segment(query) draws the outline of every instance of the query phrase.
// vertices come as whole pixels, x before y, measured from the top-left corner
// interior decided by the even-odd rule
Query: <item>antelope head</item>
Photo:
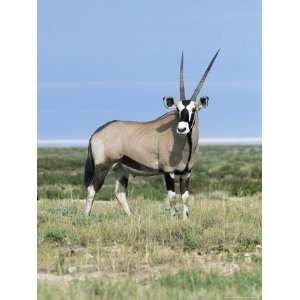
[[[185,94],[184,82],[183,75],[183,52],[181,57],[180,74],[180,99],[176,102],[173,97],[166,96],[162,98],[167,109],[176,109],[178,114],[177,133],[183,135],[187,135],[192,129],[195,123],[196,118],[198,113],[202,108],[207,108],[208,104],[209,97],[200,97],[198,100],[197,98],[208,74],[216,58],[220,51],[220,48],[214,56],[211,61],[202,77],[192,95],[190,99],[186,99]]]

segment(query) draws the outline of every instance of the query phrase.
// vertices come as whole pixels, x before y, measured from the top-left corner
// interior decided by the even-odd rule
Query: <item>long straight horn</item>
[[[220,48],[216,53],[212,59],[205,72],[198,84],[191,98],[191,101],[196,101],[197,97],[198,96],[201,89],[202,88],[206,78],[216,58],[220,51]]]
[[[183,51],[182,53],[181,59],[180,72],[180,100],[186,100],[185,95],[184,83],[183,74],[183,59],[184,61],[183,55]]]

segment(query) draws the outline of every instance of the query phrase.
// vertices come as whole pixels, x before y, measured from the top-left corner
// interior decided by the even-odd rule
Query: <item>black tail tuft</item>
[[[94,163],[94,161],[91,150],[91,145],[89,142],[88,151],[88,156],[86,160],[84,176],[84,183],[87,188],[90,184],[91,184],[94,177],[95,168]]]

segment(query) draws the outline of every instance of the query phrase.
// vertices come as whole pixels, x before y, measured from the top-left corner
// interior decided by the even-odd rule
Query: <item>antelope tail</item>
[[[95,169],[94,160],[91,149],[91,143],[89,140],[88,151],[88,156],[86,160],[84,176],[84,183],[87,188],[90,184],[91,184],[94,177]]]

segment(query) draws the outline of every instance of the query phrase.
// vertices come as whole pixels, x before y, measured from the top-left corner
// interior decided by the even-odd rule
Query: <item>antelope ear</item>
[[[201,97],[196,103],[196,108],[198,111],[202,109],[203,108],[207,108],[208,104],[209,98],[208,96],[204,97]]]
[[[163,96],[163,101],[165,106],[167,109],[176,108],[176,105],[173,97],[165,96],[164,98]]]
[[[200,100],[201,105],[203,108],[207,108],[208,104],[209,98],[208,96],[204,97],[201,97]]]

